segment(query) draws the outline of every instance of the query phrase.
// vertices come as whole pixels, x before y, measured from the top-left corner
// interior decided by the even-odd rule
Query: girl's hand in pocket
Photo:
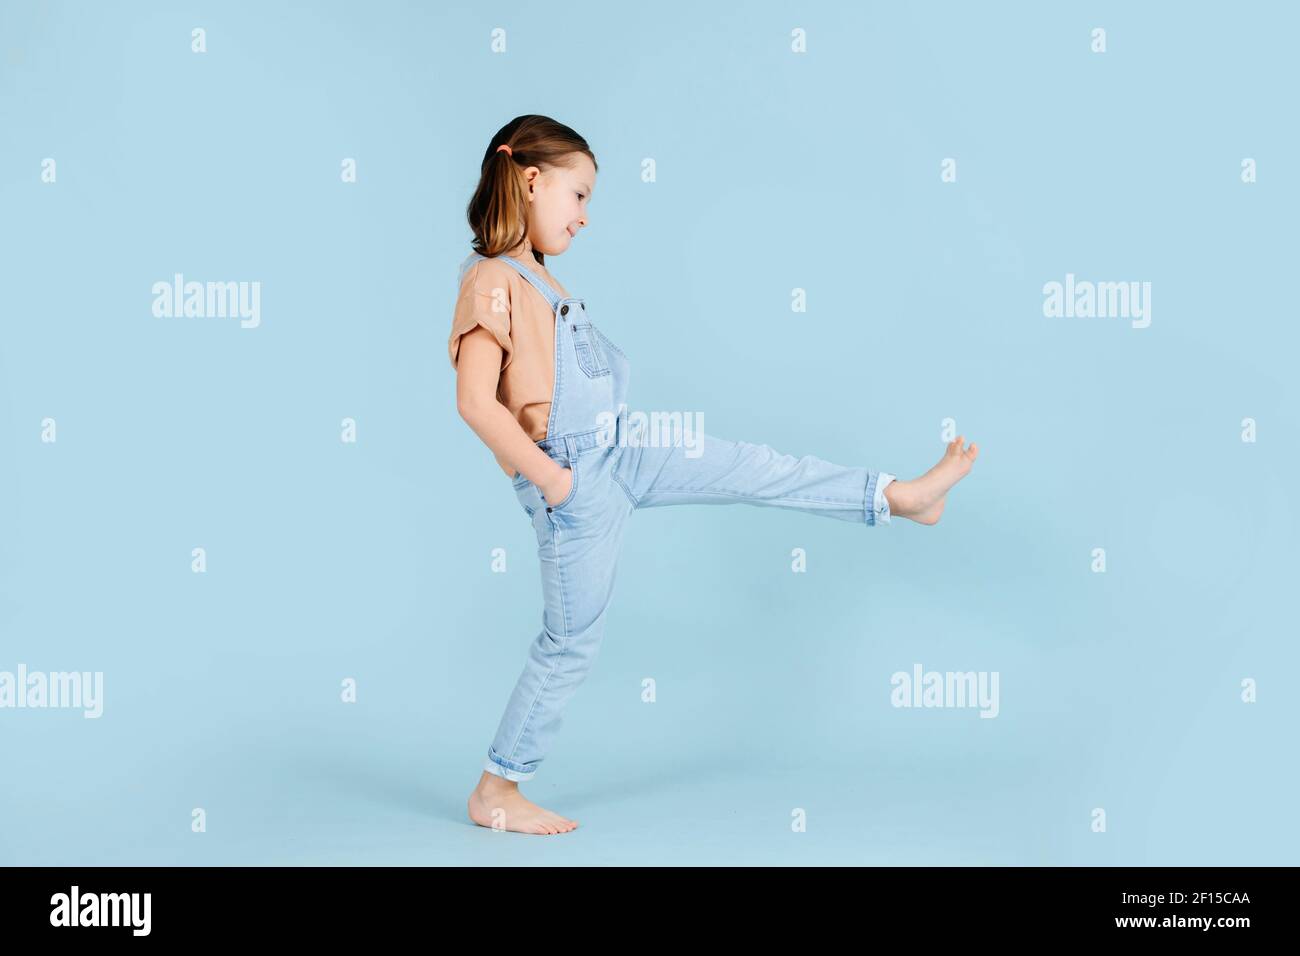
[[[571,468],[565,467],[560,474],[549,487],[543,490],[543,498],[548,506],[552,506],[564,500],[569,494],[572,487],[573,477]]]

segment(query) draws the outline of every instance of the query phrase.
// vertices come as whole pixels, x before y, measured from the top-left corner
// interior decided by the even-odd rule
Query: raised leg
[[[740,503],[797,510],[832,518],[873,525],[890,522],[890,507],[883,491],[897,476],[865,467],[843,466],[809,455],[796,458],[765,445],[700,434],[692,447],[681,444],[659,447],[630,440],[621,450],[615,475],[640,508],[680,504],[723,504]]]

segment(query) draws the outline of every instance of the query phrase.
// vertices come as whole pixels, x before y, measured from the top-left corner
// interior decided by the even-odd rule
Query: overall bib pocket
[[[611,370],[601,344],[599,335],[590,322],[585,323],[576,323],[571,326],[576,356],[578,364],[587,377],[592,378],[610,375]]]

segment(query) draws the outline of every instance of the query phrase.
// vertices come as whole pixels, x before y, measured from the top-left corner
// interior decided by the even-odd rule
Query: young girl
[[[958,436],[932,470],[910,482],[886,472],[783,454],[768,446],[698,434],[693,448],[666,447],[629,428],[626,406],[630,361],[595,325],[583,298],[571,296],[547,271],[544,257],[562,254],[589,223],[588,208],[598,168],[586,141],[569,127],[541,115],[525,115],[512,120],[493,137],[482,162],[481,179],[467,210],[475,249],[463,264],[448,353],[457,375],[457,411],[497,457],[536,533],[544,599],[543,628],[534,641],[496,732],[467,810],[475,824],[529,833],[553,834],[573,830],[578,822],[533,804],[519,792],[518,783],[532,778],[560,729],[564,708],[590,669],[601,646],[625,521],[632,511],[666,505],[736,503],[784,508],[873,526],[889,522],[891,514],[931,526],[939,520],[948,490],[969,471],[979,449]]]

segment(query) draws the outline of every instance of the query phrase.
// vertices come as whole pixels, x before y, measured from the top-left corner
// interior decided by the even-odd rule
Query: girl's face
[[[579,230],[590,224],[587,209],[595,183],[595,168],[590,158],[581,152],[573,155],[572,167],[552,167],[543,172],[535,165],[523,170],[529,190],[530,207],[528,234],[532,246],[547,256],[559,255],[566,251]]]

